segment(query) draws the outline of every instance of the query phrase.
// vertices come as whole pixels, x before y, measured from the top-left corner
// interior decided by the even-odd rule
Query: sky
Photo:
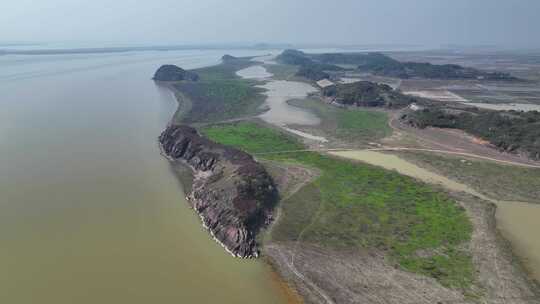
[[[154,44],[209,44],[265,42],[269,43],[316,44],[339,44],[362,45],[366,44],[469,45],[492,45],[521,48],[540,48],[540,0],[534,0],[225,0],[0,0],[0,42],[32,42],[75,41]]]

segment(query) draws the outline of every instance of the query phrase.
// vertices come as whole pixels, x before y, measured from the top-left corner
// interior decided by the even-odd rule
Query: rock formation
[[[157,81],[180,81],[184,80],[193,81],[199,81],[199,76],[195,73],[185,70],[175,65],[162,65],[156,72],[153,79]]]
[[[228,54],[224,54],[226,55],[222,56],[222,61],[224,62],[237,60],[240,59],[236,57]]]
[[[201,217],[204,225],[219,243],[228,251],[235,256],[245,258],[258,257],[258,250],[255,238],[260,228],[270,223],[272,216],[272,210],[277,199],[277,191],[271,178],[262,165],[258,163],[248,154],[242,151],[213,142],[206,138],[199,135],[196,130],[190,127],[181,125],[170,125],[162,134],[159,139],[163,152],[174,162],[180,162],[187,165],[193,170],[194,178],[192,189],[188,195],[188,199],[191,205]]]
[[[323,91],[324,96],[334,99],[335,103],[346,105],[351,105],[367,107],[403,108],[415,102],[419,102],[419,99],[411,96],[405,95],[400,92],[385,84],[381,84],[367,81],[359,81],[354,83],[344,84],[340,84],[326,88]]]

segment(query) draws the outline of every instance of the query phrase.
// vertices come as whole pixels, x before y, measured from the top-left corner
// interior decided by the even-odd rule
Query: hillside
[[[404,79],[417,77],[421,78],[440,79],[473,79],[496,80],[518,80],[508,73],[483,71],[468,67],[452,64],[437,65],[425,62],[401,62],[381,53],[373,52],[375,53],[331,53],[316,55],[311,55],[308,57],[317,62],[324,64],[339,64],[356,65],[360,71],[369,72],[380,76],[395,77]]]
[[[404,117],[405,121],[410,124],[419,128],[432,127],[448,128],[459,129],[488,141],[494,146],[503,151],[513,153],[524,154],[534,160],[540,160],[540,113],[536,111],[527,112],[482,110],[477,108],[457,109],[447,106],[435,106],[421,111],[411,112]]]
[[[296,65],[300,67],[296,75],[297,76],[303,77],[313,81],[317,81],[330,78],[330,76],[326,71],[341,71],[345,69],[335,65],[317,62],[312,59],[305,53],[301,51],[288,49],[283,52],[283,53],[276,57],[276,59],[279,63],[291,65]]]
[[[333,98],[335,102],[345,105],[350,105],[370,107],[402,108],[414,102],[418,101],[417,98],[405,95],[397,91],[393,90],[390,86],[383,84],[379,84],[367,81],[360,81],[355,83],[345,84],[339,84],[325,89],[323,93],[326,97]]]
[[[156,72],[153,79],[157,81],[169,81],[173,82],[186,80],[187,81],[198,81],[199,77],[195,72],[187,71],[175,65],[162,65]]]

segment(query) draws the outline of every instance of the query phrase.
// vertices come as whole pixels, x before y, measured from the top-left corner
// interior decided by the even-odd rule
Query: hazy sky
[[[246,42],[332,43],[349,44],[401,44],[405,43],[437,45],[442,44],[488,44],[525,47],[540,47],[540,0],[227,0],[199,0],[195,1],[177,0],[0,0],[0,42],[13,41],[96,41],[126,43],[156,43],[160,44]]]

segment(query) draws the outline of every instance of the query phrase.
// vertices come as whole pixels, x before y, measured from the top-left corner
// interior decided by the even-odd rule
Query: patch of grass
[[[251,122],[238,122],[240,123],[217,125],[210,126],[202,129],[202,133],[209,138],[220,143],[236,147],[251,153],[299,150],[304,147],[296,140],[278,131],[265,127],[263,127],[259,124]]]
[[[321,205],[321,194],[319,189],[315,183],[310,183],[302,188],[287,200],[281,203],[283,216],[279,220],[279,224],[274,227],[270,238],[275,241],[297,241],[304,229],[309,226],[315,217]]]
[[[424,274],[435,278],[445,286],[456,288],[467,289],[473,280],[473,271],[471,259],[466,253],[458,250],[460,245],[470,240],[472,227],[463,209],[444,194],[435,191],[428,186],[408,177],[370,165],[355,163],[312,152],[300,152],[259,155],[275,161],[298,164],[320,170],[321,176],[283,204],[282,220],[274,230],[273,240],[296,241],[301,234],[302,241],[337,248],[374,248],[385,251],[406,270]],[[239,124],[223,127],[217,127],[205,132],[211,139],[222,143],[236,146],[252,153],[286,150],[291,150],[291,140],[275,130],[258,126],[256,133],[262,136],[253,136],[253,127]],[[429,251],[435,252],[428,258],[423,258],[418,252]]]
[[[336,138],[345,142],[349,142],[362,144],[372,141],[376,141],[390,135],[392,131],[388,124],[388,116],[386,113],[367,109],[354,108],[350,109],[344,109],[329,105],[317,99],[304,99],[300,100],[293,100],[288,103],[294,106],[309,110],[321,118],[321,125],[315,128],[324,132],[324,136],[330,138]]]
[[[424,152],[406,152],[404,151],[399,153],[400,156],[430,170],[434,171],[470,186],[489,197],[505,200],[514,201],[523,201],[540,204],[540,169],[522,167],[500,164],[493,162],[469,158],[458,157],[447,155],[441,155]]]
[[[250,84],[240,80],[213,80],[211,81],[187,82],[175,83],[175,87],[187,98],[191,101],[191,107],[188,113],[184,113],[182,121],[187,123],[202,122],[213,122],[248,116],[255,115],[261,112],[260,107],[266,98],[261,94],[262,90],[255,88]]]
[[[402,267],[412,272],[421,273],[421,274],[435,278],[440,281],[443,286],[458,287],[465,290],[474,283],[472,274],[474,271],[474,267],[470,255],[460,251],[450,249],[446,251],[444,255],[437,255],[426,257],[419,257],[405,258],[401,260]],[[465,273],[469,275],[462,275]]]
[[[193,72],[197,73],[203,81],[222,80],[240,79],[240,77],[235,73],[239,70],[246,68],[255,64],[256,63],[246,58],[239,58],[234,60],[230,60],[217,65],[212,66],[193,70]]]
[[[263,90],[255,87],[256,82],[242,79],[236,75],[237,71],[255,64],[247,59],[238,59],[225,62],[215,66],[194,70],[200,77],[200,80],[196,82],[178,82],[174,86],[179,93],[177,95],[181,104],[177,113],[175,114],[174,121],[180,123],[203,123],[214,122],[260,114],[263,111],[259,108],[264,102],[265,96],[261,94]]]

